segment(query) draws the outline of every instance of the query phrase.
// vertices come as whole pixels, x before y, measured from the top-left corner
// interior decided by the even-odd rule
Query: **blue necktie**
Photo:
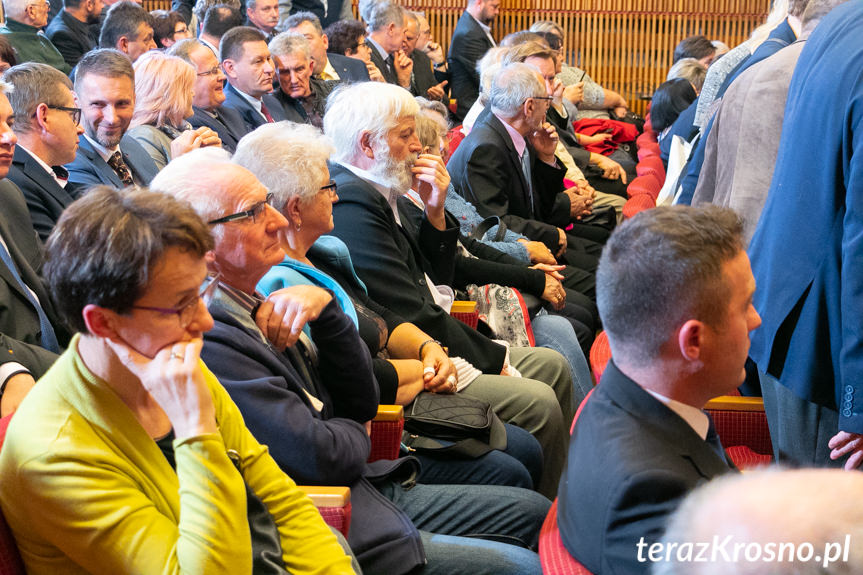
[[[54,330],[43,309],[21,278],[6,246],[0,242],[0,258],[17,281],[28,299],[35,308],[39,317],[42,347],[48,350],[57,353],[61,352],[60,351]]]

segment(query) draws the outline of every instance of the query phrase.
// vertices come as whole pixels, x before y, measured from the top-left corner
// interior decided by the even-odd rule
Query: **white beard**
[[[395,160],[390,156],[389,150],[384,144],[378,148],[374,149],[375,160],[375,164],[369,171],[377,178],[390,187],[402,193],[407,192],[411,187],[413,180],[413,175],[411,169],[417,160],[418,154],[409,154],[407,158],[401,161]]]

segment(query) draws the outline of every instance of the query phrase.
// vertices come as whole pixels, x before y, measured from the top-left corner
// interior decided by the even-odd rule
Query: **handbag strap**
[[[498,229],[492,241],[498,242],[503,241],[507,228],[504,222],[497,216],[491,216],[486,218],[479,224],[471,235],[472,238],[482,241],[488,231],[493,227],[497,225]]]
[[[467,438],[451,443],[445,444],[433,438],[411,434],[404,431],[403,440],[404,445],[414,450],[431,451],[437,454],[448,454],[473,459],[477,458],[493,450],[493,448],[482,441],[475,438]]]

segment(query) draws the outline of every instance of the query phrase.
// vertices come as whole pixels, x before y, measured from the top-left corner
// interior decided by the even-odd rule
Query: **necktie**
[[[107,161],[108,165],[117,173],[124,185],[129,186],[133,185],[134,183],[131,172],[125,163],[122,158],[121,151],[116,151]]]
[[[267,107],[264,103],[265,102],[261,101],[261,112],[265,117],[266,118],[268,123],[274,123],[274,120],[269,111]]]
[[[527,147],[525,147],[520,158],[523,172],[527,183],[527,200],[531,219],[534,215],[533,195],[532,184],[532,179],[529,153]]]
[[[2,260],[12,275],[17,281],[28,299],[35,308],[37,312],[40,324],[41,338],[42,347],[56,353],[60,351],[58,342],[52,326],[40,304],[27,286],[21,278],[13,261],[10,253],[5,245],[0,242],[0,260]]]
[[[705,440],[717,453],[723,461],[727,460],[724,448],[716,431],[714,421],[708,412],[709,426]]]
[[[389,72],[391,76],[395,76],[394,59],[394,54],[390,54],[386,60],[385,62],[387,66]]]

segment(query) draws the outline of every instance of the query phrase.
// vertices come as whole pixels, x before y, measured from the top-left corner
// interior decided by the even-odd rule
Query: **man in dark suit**
[[[99,47],[104,48],[113,48],[127,55],[133,63],[147,51],[157,49],[156,43],[153,38],[153,17],[136,2],[129,0],[122,0],[111,6],[106,15],[102,24],[99,39]]]
[[[409,56],[413,63],[410,90],[416,96],[421,96],[433,100],[443,100],[446,94],[444,89],[448,82],[446,80],[440,83],[436,80],[431,61],[425,53],[417,49],[417,44],[419,37],[419,19],[413,12],[405,12],[405,23],[404,38],[402,46],[402,51]]]
[[[276,93],[276,97],[283,106],[284,112],[288,120],[297,123],[307,123],[322,129],[327,96],[339,82],[322,80],[313,75],[314,62],[311,58],[311,49],[308,42],[303,36],[292,33],[284,33],[279,35],[269,44],[277,70],[280,86]]]
[[[856,103],[863,95],[859,78],[863,70],[863,48],[857,40],[863,32],[863,4],[850,1],[831,10],[809,37],[797,63],[789,89],[777,162],[764,208],[749,249],[759,289],[755,303],[765,322],[753,335],[752,358],[764,375],[761,384],[776,458],[794,465],[859,467],[863,458],[863,348],[861,341],[863,314],[860,231],[863,224],[859,207],[863,192],[859,169],[863,157],[862,114]]]
[[[329,81],[352,81],[357,82],[370,80],[368,70],[361,60],[327,52],[329,45],[327,36],[324,32],[320,22],[313,12],[297,12],[289,17],[286,22],[286,31],[304,36],[309,43],[311,51],[311,58],[314,62],[314,75],[322,80]]]
[[[406,22],[406,12],[404,8],[388,0],[384,0],[372,5],[368,23],[369,34],[365,40],[370,49],[370,57],[373,64],[379,69],[385,80],[389,83],[401,86],[406,89],[410,89],[413,66],[413,62],[408,54],[402,49]]]
[[[570,222],[583,214],[587,205],[585,198],[572,189],[564,190],[563,178],[566,168],[554,157],[558,134],[545,120],[550,99],[545,82],[533,67],[516,62],[500,70],[495,76],[489,96],[489,105],[479,117],[471,132],[459,146],[447,165],[456,191],[474,205],[483,217],[497,216],[502,218],[509,228],[533,240],[542,242],[560,259],[589,273],[595,270],[601,245],[590,240],[568,234],[564,230]]]
[[[584,404],[573,430],[566,471],[560,485],[558,519],[562,541],[569,552],[594,575],[648,573],[651,564],[644,549],[661,538],[668,515],[695,486],[732,469],[704,406],[711,398],[732,392],[743,382],[749,345],[748,333],[761,323],[751,301],[756,286],[742,242],[742,223],[732,210],[715,207],[697,208],[674,206],[645,211],[618,228],[605,247],[597,276],[598,305],[613,356],[598,386]]]
[[[4,74],[4,80],[10,83],[14,89],[9,96],[16,120],[12,127],[18,139],[8,177],[23,191],[33,224],[41,239],[45,241],[65,208],[73,202],[75,185],[68,182],[68,172],[62,167],[75,159],[79,136],[84,131],[80,124],[80,109],[76,107],[71,82],[64,74],[49,66],[37,63],[25,63],[14,67]]]
[[[265,123],[280,121],[287,119],[279,102],[272,94],[275,66],[272,59],[263,33],[255,28],[247,27],[237,27],[225,33],[220,42],[220,57],[228,82],[225,88],[225,98],[224,106],[235,110],[240,114],[249,131]]]
[[[82,113],[84,133],[79,140],[79,147],[74,161],[66,165],[70,181],[85,188],[97,184],[121,187],[134,184],[148,185],[158,170],[150,156],[134,139],[124,136],[129,126],[135,105],[134,72],[128,57],[114,49],[99,49],[87,53],[78,65],[74,87]]]
[[[47,28],[46,34],[69,66],[73,68],[85,53],[95,48],[98,43],[98,37],[93,35],[91,25],[99,22],[103,5],[102,0],[65,0],[63,9],[52,19]]]
[[[244,121],[237,111],[223,106],[225,100],[224,85],[225,77],[212,50],[196,39],[187,39],[177,43],[169,50],[169,54],[182,58],[196,68],[196,81],[195,79],[193,106],[194,114],[188,121],[195,128],[205,126],[216,132],[220,138],[224,149],[233,153],[239,140],[248,132]]]
[[[22,192],[6,176],[13,159],[13,151],[17,138],[9,127],[14,112],[5,94],[0,89],[0,179],[0,213],[0,353],[0,415],[7,415],[14,410],[38,378],[46,372],[68,340],[68,335],[59,328],[50,298],[38,274],[42,260],[41,244],[33,228]]]
[[[248,0],[246,4],[246,26],[253,27],[259,30],[264,34],[266,43],[269,43],[276,35],[276,27],[279,21],[278,0]]]
[[[447,58],[450,76],[451,96],[456,99],[458,107],[455,116],[459,122],[463,120],[468,111],[478,97],[479,91],[479,75],[475,67],[487,50],[496,45],[490,33],[490,25],[499,13],[500,0],[469,0],[467,8],[459,19],[451,40]]]

